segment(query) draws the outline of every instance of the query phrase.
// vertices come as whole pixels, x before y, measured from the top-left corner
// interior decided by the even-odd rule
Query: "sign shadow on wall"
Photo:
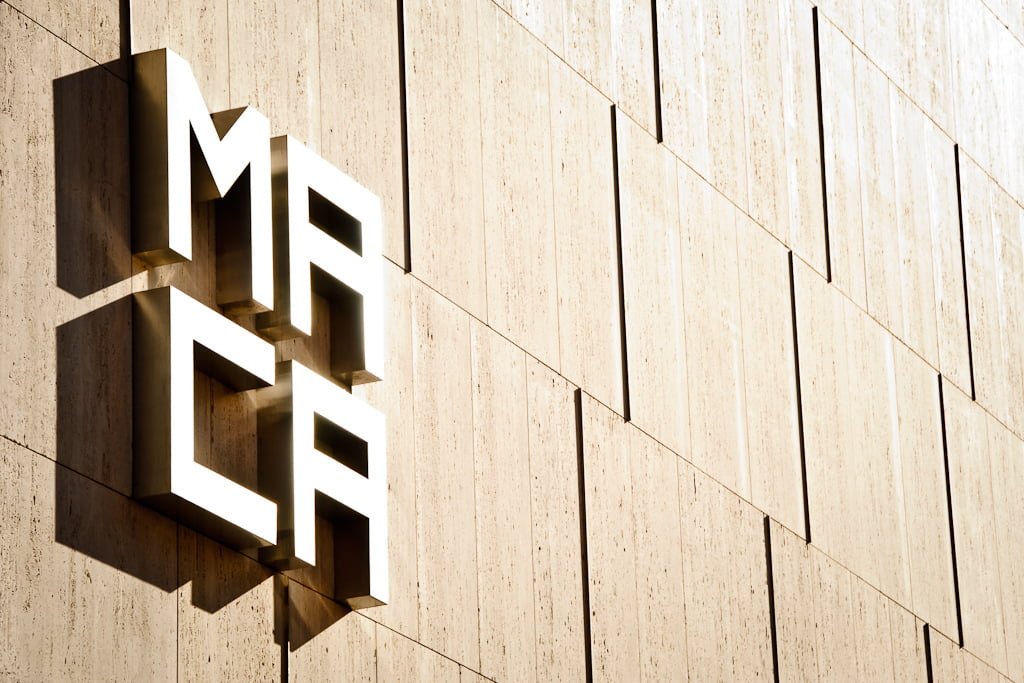
[[[132,300],[129,280],[144,269],[132,256],[129,85],[114,74],[126,71],[119,62],[86,70],[53,80],[53,102],[56,205],[56,285],[87,305],[90,298],[101,299],[101,304],[57,327],[55,343],[57,368],[55,522],[55,541],[170,593],[191,583],[191,604],[212,614],[270,579],[274,584],[274,639],[279,644],[295,650],[346,615],[348,608],[307,589],[289,591],[288,580],[245,555],[189,529],[132,499]],[[225,415],[255,424],[255,414],[238,409],[238,398],[222,397],[216,385],[197,375],[197,412],[220,418]],[[226,430],[244,430],[246,425],[228,424]],[[124,292],[110,302],[111,290]]]

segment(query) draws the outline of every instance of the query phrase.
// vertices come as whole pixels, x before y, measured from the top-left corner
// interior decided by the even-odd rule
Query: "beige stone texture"
[[[288,605],[288,675],[290,682],[327,680],[356,683],[373,682],[378,680],[377,631],[384,628],[357,612],[348,612],[345,607],[295,582],[290,582],[287,587]],[[260,675],[254,675],[250,680],[259,679]]]
[[[584,394],[582,409],[583,458],[586,508],[593,677],[595,681],[619,681],[637,679],[641,664],[638,577],[633,514],[634,500],[631,482],[631,462],[629,429],[619,417]]]
[[[853,577],[850,584],[853,602],[853,629],[856,639],[857,667],[857,679],[879,681],[890,680],[894,682],[913,681],[924,683],[928,680],[922,634],[923,627],[913,614],[887,598],[868,584]]]
[[[854,40],[884,73],[926,111],[943,130],[952,133],[953,128],[950,56],[949,3],[945,0],[939,0],[930,5],[926,12],[919,4],[906,0],[884,2],[863,2],[864,38]]]
[[[401,121],[399,90],[399,64],[397,4],[372,0],[346,0],[342,2],[323,3],[318,6],[320,77],[320,151],[323,157],[380,197],[384,213],[383,252],[396,265],[405,262]]]
[[[610,410],[583,396],[583,440],[594,674],[596,680],[675,680],[685,678],[749,679],[771,673],[770,633],[762,514],[633,426],[625,425]],[[610,610],[605,605],[621,605],[622,609]]]
[[[827,0],[819,5],[821,23],[827,22],[840,31],[925,112],[946,133],[952,135],[954,131],[954,73],[951,68],[954,40],[959,29],[953,13],[954,5],[946,0],[937,0],[926,7],[912,0]],[[985,13],[984,0],[966,0],[975,14]]]
[[[854,540],[843,532],[844,511],[853,508],[855,502],[849,499],[849,490],[855,490],[856,469],[851,459],[863,446],[856,440],[865,436],[852,431],[852,422],[861,423],[861,416],[856,412],[866,410],[862,405],[851,403],[851,415],[845,415],[841,408],[847,404],[846,395],[854,393],[849,364],[849,346],[857,346],[861,341],[847,338],[857,330],[845,331],[849,304],[800,263],[794,263],[794,283],[802,384],[809,509],[812,539],[828,551],[834,544],[848,549],[835,555],[842,560],[856,553]],[[848,532],[855,534],[861,525],[854,525]],[[855,322],[860,322],[858,317],[852,316]]]
[[[98,0],[94,2],[70,3],[59,0],[16,0],[4,3],[14,8],[98,64],[107,64],[112,71],[122,77],[127,75],[125,64],[121,62],[122,22],[125,18],[123,4],[117,0]]]
[[[960,386],[970,388],[962,264],[960,258],[952,141],[877,68],[833,27],[824,22],[821,27],[822,93],[830,244],[835,284],[893,333]]]
[[[1009,680],[965,649],[960,648],[955,642],[939,633],[932,631],[930,635],[931,660],[934,683],[1002,683]]]
[[[744,83],[742,76],[742,51],[737,47],[745,16],[738,3],[688,2],[668,0],[659,4],[659,38],[664,138],[666,146],[731,199],[745,208],[747,196],[747,157],[745,145]]]
[[[689,636],[684,608],[684,567],[680,509],[677,481],[677,456],[638,430],[630,427],[628,437],[631,470],[629,475],[633,490],[634,554],[636,559],[637,599],[640,656],[639,679],[654,681],[687,681],[687,654],[685,646]]]
[[[984,0],[985,5],[1006,27],[1020,42],[1024,43],[1024,8],[1011,0]]]
[[[744,47],[742,68],[747,156],[747,206],[751,216],[819,272],[826,273],[824,218],[821,181],[821,161],[817,125],[818,120],[813,27],[811,5],[801,0],[759,0],[747,5],[740,40]]]
[[[619,172],[623,276],[630,411],[630,420],[676,452],[686,454],[689,440],[685,345],[683,322],[683,274],[681,260],[676,159],[626,116],[619,114],[617,120],[618,164]]]
[[[229,40],[228,60],[231,66],[229,88],[231,106],[253,106],[269,118],[272,135],[288,134],[316,151],[321,149],[321,77],[318,15],[317,3],[312,0],[273,0],[256,4],[238,0],[228,0],[228,36],[245,36],[244,40]]]
[[[1019,154],[1024,142],[1024,130],[1018,123],[1020,107],[1019,93],[1024,86],[1024,44],[1009,31],[997,17],[976,0],[949,0],[950,54],[957,139],[961,146],[1019,202],[1024,202],[1024,155]]]
[[[561,374],[619,413],[623,410],[621,335],[619,316],[617,254],[610,107],[609,101],[563,62],[553,56],[548,59],[551,117],[551,141],[557,268],[559,355]]]
[[[1019,435],[1024,434],[1024,400],[1015,389],[1024,379],[1024,347],[1021,342],[1024,320],[1016,303],[1024,293],[1024,245],[1020,232],[1024,225],[1024,210],[969,157],[961,151],[960,164],[966,273],[971,319],[971,336],[974,364],[976,397],[979,403]]]
[[[565,8],[566,3],[547,0],[495,0],[496,4],[508,13],[556,54],[565,55]]]
[[[864,45],[864,0],[826,0],[820,4],[820,11],[834,26],[840,30],[853,42],[858,45]]]
[[[459,666],[459,679],[460,683],[486,683],[493,680],[463,666]]]
[[[558,375],[537,361],[527,358],[527,400],[529,423],[530,510],[532,519],[533,609],[536,637],[536,668],[538,681],[579,680],[585,677],[584,608],[582,590],[579,487],[576,438],[568,436],[575,431],[575,408],[572,387]]]
[[[460,677],[460,668],[457,663],[420,644],[379,625],[376,628],[377,656],[377,680],[398,683],[432,683],[436,681],[457,681]]]
[[[910,612],[888,598],[791,532],[772,521],[771,526],[771,541],[780,680],[802,680],[806,681],[842,679],[908,681],[925,681],[927,675],[921,622]]]
[[[918,681],[922,683],[927,682],[927,659],[923,638],[924,623],[911,612],[897,603],[888,602],[892,650],[894,681]]]
[[[523,500],[531,486],[526,359],[523,351],[475,320],[471,325],[475,484],[480,636],[480,670],[495,679],[525,681],[536,680],[533,571],[532,560],[532,523],[530,499]]]
[[[822,0],[819,9],[824,140],[819,140],[812,4],[805,0],[616,0],[429,0],[377,1],[0,0],[0,547],[0,680],[571,681],[594,680],[768,680],[775,626],[780,680],[928,681],[971,681],[1024,680],[1024,447],[1024,320],[1017,310],[1024,294],[1024,129],[1019,122],[1024,79],[1024,12],[1009,0]],[[194,209],[195,261],[146,271],[131,255],[128,64],[121,56],[166,47],[188,59],[210,111],[251,105],[380,196],[384,205],[386,378],[353,392],[387,416],[390,605],[354,612],[328,598],[335,572],[332,526],[317,526],[318,566],[279,573],[132,501],[131,293],[171,283],[211,306],[215,290],[215,215],[210,207]],[[252,394],[239,394],[200,374],[196,383],[196,458],[237,481],[255,486],[256,412]],[[326,370],[332,341],[321,324],[311,339],[281,343],[278,354]],[[964,267],[957,201],[957,171],[962,181]],[[806,445],[806,519],[800,441]]]
[[[389,571],[389,586],[390,600],[388,605],[366,610],[367,616],[412,638],[418,636],[417,577],[417,547],[411,540],[416,537],[417,529],[415,440],[414,431],[414,384],[412,308],[412,278],[405,276],[397,266],[386,264],[384,283],[384,318],[387,322],[387,353],[385,360],[387,375],[381,382],[358,385],[352,392],[385,414],[387,429],[387,440]]]
[[[821,183],[822,179],[820,139],[813,132],[818,120],[818,96],[814,60],[809,56],[814,37],[809,5],[801,0],[779,0],[780,51],[783,92],[782,108],[785,137],[788,211],[775,222],[759,221],[820,272],[826,265],[826,244],[823,232],[824,210]],[[756,180],[751,180],[751,193],[757,190]],[[776,193],[781,180],[777,176]],[[758,205],[751,201],[752,210]]]
[[[865,53],[884,75],[895,82],[903,82],[899,70],[902,45],[901,41],[912,37],[906,34],[911,27],[901,25],[901,18],[906,18],[907,11],[900,12],[907,3],[902,0],[887,0],[883,2],[856,0],[851,4],[858,5],[865,31],[863,35],[853,39],[849,32],[845,32],[859,50]],[[945,0],[935,4],[941,6]],[[946,40],[948,47],[948,36]]]
[[[742,57],[738,69],[742,76],[738,81],[743,90],[741,99],[742,107],[747,180],[745,190],[737,199],[761,225],[788,228],[788,215],[783,220],[788,198],[788,179],[785,166],[786,156],[786,128],[783,122],[783,98],[780,93],[787,93],[784,82],[792,79],[792,74],[783,71],[781,13],[779,0],[757,0],[743,4],[736,28]],[[803,18],[810,19],[809,6],[797,5],[801,9],[808,10]],[[813,56],[813,43],[810,51],[804,49],[803,54]],[[806,120],[806,125],[816,121],[816,109],[815,118]],[[813,131],[814,127],[805,125],[807,133]],[[805,31],[803,37],[814,37]],[[811,71],[803,74],[813,74],[813,61]]]
[[[894,132],[893,137],[897,186],[896,192],[897,220],[902,267],[900,273],[904,326],[900,337],[931,364],[965,391],[972,386],[964,293],[964,276],[959,226],[954,148],[952,141],[902,94],[890,88]]]
[[[469,315],[424,286],[416,284],[412,292],[414,406],[414,450],[416,459],[417,581],[419,592],[419,641],[457,661],[479,668],[480,654],[477,571],[478,564],[475,525],[473,434],[472,353]]]
[[[413,272],[426,283],[479,318],[486,319],[487,299],[484,226],[479,47],[477,25],[478,5],[489,12],[488,6],[476,0],[452,0],[441,7],[426,0],[411,0],[404,4],[410,185],[409,192]]]
[[[789,255],[785,248],[743,214],[737,214],[737,257],[740,279],[740,321],[743,337],[743,354],[746,454],[749,468],[750,502],[791,529],[802,533],[805,526],[804,518],[799,426],[796,393],[797,389],[789,272]]]
[[[994,218],[1010,216],[1016,207],[1010,197],[1000,190],[973,160],[961,151],[959,165],[961,187],[966,278],[968,292],[976,398],[981,405],[1006,424],[1014,424],[1018,413],[1013,408],[1016,404],[1004,380],[1011,371],[1010,364],[1016,354],[1006,353],[1014,341],[1005,335],[1011,326],[1005,301],[1015,281],[1020,282],[1020,268],[1015,275],[1012,270],[1014,250],[1006,250],[1007,239],[999,228],[1001,221]]]
[[[1024,656],[1017,645],[1024,636],[1024,608],[1021,592],[1024,576],[1019,560],[1024,546],[1019,531],[1024,512],[1020,497],[1022,441],[965,395],[947,383],[944,388],[951,495],[963,624],[963,646],[1000,672],[1018,680],[1024,673]]]
[[[251,681],[280,674],[281,646],[275,642],[275,612],[274,581],[269,570],[251,559],[181,526],[178,532],[178,581],[181,586],[177,592],[177,668],[179,679],[187,680]]]
[[[969,391],[970,372],[958,220],[953,142],[879,70],[830,25],[822,25],[823,83],[854,99],[852,108],[833,105],[825,121],[826,149],[835,150],[826,160],[830,214],[830,239],[835,284],[935,368]],[[847,57],[852,54],[852,71],[847,64]]]
[[[0,393],[5,398],[0,413],[0,434],[126,494],[130,492],[131,417],[124,408],[131,395],[130,307],[122,300],[131,290],[130,278],[127,117],[128,93],[126,84],[4,3],[0,8],[0,57],[5,65],[0,97],[0,305]],[[106,424],[105,434],[89,429],[95,424]]]
[[[656,133],[652,25],[651,4],[642,0],[620,0],[614,3],[608,3],[601,0],[562,0],[564,9],[565,51],[555,49],[570,65],[652,135]]]
[[[944,397],[949,456],[950,481],[963,625],[963,642],[965,647],[999,670],[1005,670],[1007,663],[1003,607],[1000,595],[1002,574],[999,562],[999,530],[997,522],[991,511],[994,504],[989,432],[998,430],[991,417],[971,403],[967,397],[947,386]]]
[[[131,52],[136,53],[165,48],[175,51],[188,62],[195,76],[206,103],[211,112],[224,111],[232,106],[229,89],[230,73],[228,10],[229,0],[131,0]]]
[[[682,269],[685,274],[684,301],[691,438],[688,459],[713,477],[796,530],[804,527],[792,327],[787,249],[737,209],[723,196],[686,167],[680,166],[679,192],[681,212]]]
[[[551,145],[547,55],[543,45],[492,3],[481,3],[478,15],[478,30],[489,39],[480,43],[481,122],[483,143],[483,190],[487,275],[487,311],[489,324],[550,367],[559,368],[558,305]]]
[[[681,267],[685,280],[683,296],[690,444],[681,453],[699,467],[744,496],[750,496],[750,470],[747,455],[745,391],[743,365],[744,340],[740,309],[740,281],[737,244],[737,211],[729,201],[685,167],[679,170]]]
[[[889,597],[951,633],[955,629],[946,500],[939,487],[944,481],[937,375],[912,353],[805,266],[796,263],[795,279],[811,536],[814,543]]]
[[[862,228],[862,203],[857,111],[857,102],[854,85],[855,64],[864,59],[853,48],[844,35],[827,22],[819,21],[823,144],[832,282],[862,307],[866,307],[865,241]]]
[[[993,504],[992,508],[999,533],[997,544],[1003,614],[1003,623],[1007,646],[1007,665],[1003,672],[1016,681],[1024,678],[1024,652],[1020,646],[1024,639],[1024,571],[1019,560],[1024,554],[1024,539],[1020,531],[1024,522],[1024,452],[1020,439],[1005,429],[997,428],[989,431],[989,452],[991,468]]]
[[[816,575],[811,547],[800,537],[772,520],[770,531],[778,663],[780,680],[810,682],[819,680],[818,656],[830,654],[823,648],[819,649],[817,639],[827,637],[828,621],[819,621],[813,598]],[[845,648],[849,642],[846,638],[833,640],[834,648]]]
[[[583,395],[583,439],[594,666],[595,679],[628,680],[674,680],[683,677],[741,679],[771,675],[770,633],[762,514],[635,427],[624,425],[611,411]],[[622,609],[610,611],[601,605],[622,605]]]
[[[941,1],[931,6],[931,11],[921,11],[917,4],[908,0],[901,0],[898,4],[898,22],[897,33],[900,46],[900,63],[897,70],[899,77],[894,79],[911,98],[944,130],[952,134],[956,132],[954,117],[955,92],[951,67],[951,34],[953,25],[947,3]],[[868,53],[873,55],[872,40],[882,36],[868,34]]]
[[[816,94],[811,6],[802,0],[761,0],[747,4],[675,1],[658,3],[662,101],[665,144],[739,206],[749,211],[754,219],[821,272],[826,272]]]
[[[900,467],[894,474],[903,504],[903,522],[906,530],[904,576],[909,579],[911,600],[902,604],[943,632],[956,634],[957,622],[953,577],[952,546],[948,523],[948,503],[945,490],[945,466],[941,458],[942,448],[941,425],[935,421],[938,414],[935,373],[900,344],[894,344],[892,373],[894,377],[896,412],[895,422],[899,425],[899,438],[893,440],[894,460]]]
[[[174,680],[176,675],[176,580],[174,562],[177,526],[159,515],[137,505],[112,490],[5,439],[0,439],[0,540],[3,588],[0,592],[0,610],[4,624],[0,638],[0,671],[12,680],[50,680],[57,676],[80,680]]]
[[[813,546],[805,546],[811,558],[812,578],[810,596],[815,623],[815,659],[819,679],[837,678],[858,670],[857,644],[858,636],[854,628],[854,620],[852,586],[853,576],[841,570],[822,553],[813,553]],[[789,610],[776,593],[776,614]],[[779,648],[784,649],[782,632],[779,628]],[[866,639],[875,635],[866,633],[859,637]],[[854,632],[854,638],[848,637],[850,632]],[[773,563],[775,558],[773,547]]]
[[[752,680],[771,676],[772,668],[766,561],[762,514],[683,461],[678,459],[679,504],[682,523],[683,569],[684,596],[686,608],[686,642],[690,679]]]
[[[860,235],[864,246],[864,268],[866,276],[866,310],[885,327],[899,335],[903,330],[903,316],[900,286],[900,241],[892,241],[892,226],[897,224],[892,120],[890,113],[890,83],[885,76],[853,47],[853,87],[857,125],[856,129],[859,169],[859,188],[861,195]],[[825,134],[852,136],[854,131],[836,130]],[[849,188],[837,187],[829,190],[839,192],[856,189],[855,185]],[[855,228],[847,238],[855,240],[858,236]]]
[[[850,584],[853,612],[852,630],[856,635],[857,680],[869,681],[895,680],[892,657],[877,656],[891,647],[891,634],[888,611],[888,600],[877,591],[861,581],[853,579]]]

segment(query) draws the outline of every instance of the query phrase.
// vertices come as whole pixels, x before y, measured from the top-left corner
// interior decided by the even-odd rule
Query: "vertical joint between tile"
[[[582,596],[583,619],[584,656],[586,683],[593,683],[593,664],[591,630],[591,609],[589,583],[589,565],[587,525],[584,446],[583,441],[583,421],[582,390],[577,388],[574,392],[575,426],[578,490]]]
[[[768,601],[773,677],[774,683],[780,683],[780,676],[777,637],[775,593],[774,584],[771,533],[771,524],[769,516],[765,515],[763,519],[766,566],[766,573]]]
[[[662,105],[661,98],[660,63],[659,38],[658,27],[658,5],[657,0],[651,0],[652,46],[654,81],[653,80],[654,98],[655,128],[655,135],[658,143],[663,143]]]
[[[937,375],[938,392],[945,486],[952,569],[954,597],[957,622],[957,637],[959,646],[963,647],[964,642],[961,604],[955,534],[954,517],[951,493],[951,480],[949,462],[947,428],[944,399],[944,393],[942,375]]]
[[[280,649],[280,679],[282,683],[289,683],[290,678],[289,669],[289,597],[288,578],[279,574],[274,577],[275,626],[276,636]]]
[[[404,21],[404,0],[397,0],[397,46],[398,52],[400,136],[401,154],[402,189],[403,233],[403,268],[406,273],[412,272],[411,227],[410,190],[408,118],[406,68],[406,45]]]
[[[622,225],[620,191],[620,182],[617,125],[617,108],[614,104],[610,106],[614,209],[615,225],[616,251],[620,338],[621,371],[623,417],[626,422],[631,420],[627,343],[623,255]]]
[[[971,330],[970,310],[968,294],[968,283],[963,209],[961,181],[961,170],[959,145],[954,142],[955,179],[956,185],[960,249],[963,284],[963,289],[967,343],[968,361],[970,384],[970,395],[972,400],[976,400],[975,379]]]
[[[933,670],[930,631],[929,625],[926,622],[923,626],[923,637],[924,651],[926,670],[926,679],[927,683],[933,683],[934,679]]]
[[[828,282],[832,282],[832,273],[827,192],[826,169],[825,142],[823,120],[822,84],[821,69],[818,9],[815,5],[812,9],[812,20],[816,97],[820,169],[823,218],[824,247],[825,251],[825,275]]]
[[[791,320],[791,330],[793,342],[794,374],[797,424],[804,520],[804,537],[807,544],[811,543],[811,525],[809,511],[809,496],[806,455],[804,417],[803,412],[802,389],[796,299],[794,265],[794,256],[792,250],[787,253]]]

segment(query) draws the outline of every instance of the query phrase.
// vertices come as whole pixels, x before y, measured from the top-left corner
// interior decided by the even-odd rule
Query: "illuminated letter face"
[[[335,535],[335,596],[355,609],[387,603],[388,572],[387,555],[387,490],[384,416],[345,390],[293,360],[278,364],[276,387],[263,392],[267,404],[260,410],[260,486],[281,503],[278,546],[261,551],[262,560],[288,569],[315,564],[317,556],[315,520],[317,493],[326,498],[320,508],[347,532]]]
[[[274,384],[275,352],[273,346],[171,286],[135,294],[134,333],[134,437],[136,454],[133,489],[134,495],[212,535],[240,547],[266,546],[277,541],[277,506],[271,501],[194,461],[194,373],[197,367],[239,392]]]
[[[134,56],[133,127],[133,252],[152,266],[192,259],[192,203],[229,197],[229,206],[218,212],[218,255],[217,304],[243,311],[265,310],[273,306],[272,239],[272,214],[270,172],[269,122],[261,113],[247,107],[210,115],[189,65],[171,50],[158,50]]]
[[[383,378],[381,207],[377,197],[289,136],[270,139],[267,119],[249,108],[209,115],[189,66],[170,50],[159,50],[134,57],[136,91],[133,102],[134,252],[152,266],[192,259],[192,211],[195,203],[216,199],[217,303],[223,310],[255,312],[258,333],[276,341],[312,334],[314,290],[330,304],[330,372],[338,384],[291,360],[277,363],[274,345],[171,286],[134,295],[135,451],[134,496],[237,548],[260,548],[260,560],[285,569],[317,563],[317,515],[333,521],[334,596],[355,608],[379,605],[388,600],[387,495],[384,417],[344,387]],[[194,373],[197,369],[238,391],[254,390],[258,413],[258,484],[255,492],[195,461]]]
[[[379,199],[348,176],[290,137],[273,138],[272,147],[276,264],[279,278],[273,311],[259,316],[258,325],[263,333],[278,340],[312,333],[311,295],[314,288],[331,303],[332,375],[353,384],[377,381],[383,377],[383,323],[381,316],[382,303],[381,210]]]

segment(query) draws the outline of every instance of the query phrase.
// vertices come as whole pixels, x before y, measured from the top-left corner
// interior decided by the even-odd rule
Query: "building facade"
[[[996,0],[747,0],[260,0],[0,0],[0,676],[3,680],[614,681],[711,680],[1024,681],[1024,109],[1024,8]],[[268,117],[272,135],[291,135],[381,198],[383,210],[385,377],[349,389],[387,417],[389,604],[352,611],[333,597],[346,533],[341,524],[318,525],[319,558],[313,569],[274,569],[249,550],[227,546],[134,498],[133,296],[169,284],[211,307],[217,306],[218,206],[194,203],[192,260],[154,267],[133,256],[132,55],[164,47],[188,60],[211,113],[250,105]],[[257,485],[258,399],[195,372],[196,460],[242,484]],[[333,310],[315,295],[313,336],[279,344],[276,352],[330,375],[333,337],[323,332]]]

